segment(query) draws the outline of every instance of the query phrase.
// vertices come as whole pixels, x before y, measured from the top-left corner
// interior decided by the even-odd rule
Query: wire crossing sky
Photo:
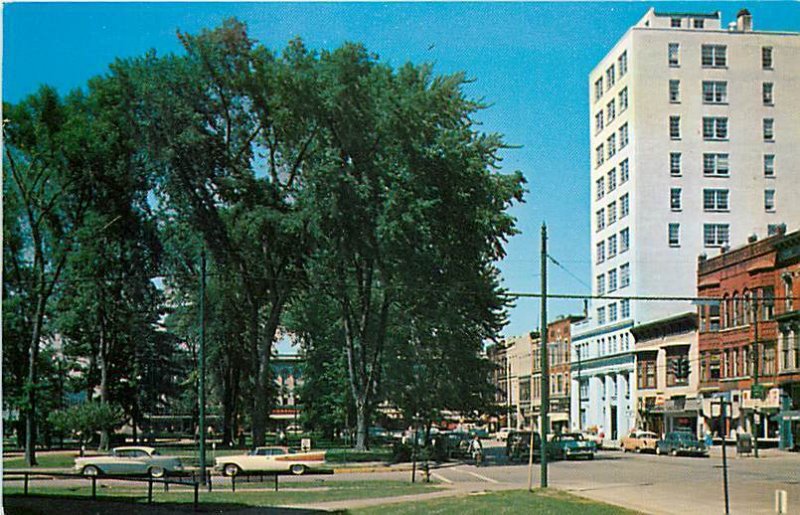
[[[589,123],[587,74],[626,30],[644,15],[650,3],[266,3],[72,3],[14,3],[3,6],[3,101],[16,102],[46,83],[64,93],[83,86],[90,77],[104,73],[114,59],[137,56],[153,48],[159,54],[181,51],[175,30],[192,33],[219,25],[226,18],[235,17],[247,23],[251,37],[278,51],[293,37],[301,37],[311,49],[332,49],[347,41],[359,41],[390,64],[432,62],[440,75],[464,70],[475,81],[467,86],[467,94],[490,104],[478,117],[484,131],[502,133],[513,148],[504,151],[504,171],[522,170],[528,181],[527,203],[513,208],[521,233],[508,243],[508,258],[501,264],[506,288],[517,292],[539,292],[539,229],[543,220],[548,224],[549,252],[561,266],[549,266],[549,291],[589,294],[590,269],[589,230]],[[702,3],[654,3],[659,11],[722,12],[723,27],[733,19],[742,6],[751,10],[756,30],[800,31],[800,6],[796,3]],[[535,298],[518,298],[505,334],[524,334],[538,325],[539,300]],[[577,298],[553,299],[549,306],[550,316],[583,312],[583,302]]]

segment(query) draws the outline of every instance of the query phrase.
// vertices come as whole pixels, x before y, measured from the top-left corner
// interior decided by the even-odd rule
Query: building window
[[[669,80],[669,101],[672,103],[680,103],[680,80]]]
[[[624,228],[620,233],[620,253],[627,251],[630,247],[630,233],[629,228]]]
[[[602,78],[600,78],[595,81],[595,102],[599,100],[603,95],[603,83]]]
[[[596,180],[596,199],[598,200],[602,198],[605,194],[605,189],[604,187],[605,179],[602,177]]]
[[[596,125],[596,133],[598,133],[602,131],[604,127],[604,113],[601,111],[595,115]]]
[[[668,63],[670,67],[679,67],[679,43],[668,43]]]
[[[610,203],[607,207],[608,219],[608,224],[609,226],[615,223],[617,219],[616,201]]]
[[[675,176],[681,176],[681,152],[671,152],[670,155],[670,175]]]
[[[605,210],[606,209],[602,208],[596,212],[596,230],[599,231],[605,228]]]
[[[617,185],[617,182],[616,177],[617,173],[615,168],[612,168],[612,170],[608,172],[607,178],[608,180],[608,191],[611,192],[615,190]]]
[[[608,157],[609,159],[615,155],[616,153],[616,134],[611,134],[607,139],[607,145]]]
[[[672,211],[680,211],[682,208],[682,193],[681,188],[671,188],[670,193],[670,207]]]
[[[727,82],[723,81],[703,81],[702,86],[703,102],[706,104],[723,104],[727,103]]]
[[[619,77],[621,78],[627,73],[628,65],[627,55],[627,51],[624,51],[618,58]]]
[[[615,101],[612,97],[612,100],[608,103],[606,107],[607,117],[607,123],[609,123],[614,120],[616,115],[616,111],[615,107],[616,107]]]
[[[765,211],[769,212],[773,212],[776,210],[775,199],[775,189],[768,189],[764,191],[764,205]]]
[[[775,158],[774,154],[765,154],[764,157],[764,163],[763,168],[765,177],[775,177]]]
[[[668,243],[670,247],[680,247],[680,223],[670,223],[668,226]]]
[[[701,54],[702,67],[725,67],[727,63],[726,60],[726,46],[722,45],[702,45]]]
[[[703,205],[705,211],[729,211],[729,191],[726,189],[703,189]]]
[[[763,119],[763,137],[764,141],[774,141],[774,119],[770,118]]]
[[[628,90],[626,86],[619,94],[619,96],[620,112],[624,112],[628,107]]]
[[[620,127],[619,132],[620,145],[620,149],[626,147],[629,142],[628,124],[626,123]]]
[[[729,224],[704,224],[704,245],[707,247],[718,247],[727,246],[729,243]]]
[[[620,266],[620,288],[626,287],[630,285],[630,263],[626,263]]]
[[[605,260],[605,243],[606,242],[602,241],[596,244],[596,260],[598,264],[604,262]]]
[[[669,123],[669,128],[670,138],[674,140],[680,139],[680,116],[670,116]]]
[[[627,158],[620,163],[620,184],[627,182],[629,179],[629,162]]]
[[[608,252],[609,258],[616,256],[617,252],[617,236],[616,234],[611,236],[608,239]]]
[[[597,294],[602,296],[605,292],[605,274],[601,274],[596,276],[596,284]]]
[[[615,68],[612,64],[606,71],[606,86],[609,91],[615,83]]]
[[[640,389],[649,389],[656,388],[656,353],[642,353],[637,358],[637,387]]]
[[[608,272],[608,291],[611,292],[615,291],[617,289],[617,285],[618,273],[616,269],[613,269]]]
[[[773,69],[773,47],[762,47],[762,69]]]
[[[618,316],[618,307],[616,303],[613,303],[608,306],[609,312],[609,322],[613,322],[617,320]],[[611,337],[614,338],[616,344],[616,337]],[[616,351],[616,347],[614,350]]]
[[[700,29],[704,28],[704,20],[695,18],[694,20],[693,18],[693,27],[696,29]]]
[[[774,84],[770,82],[771,83],[762,83],[762,99],[764,105],[774,105]]]
[[[601,324],[605,324],[605,307],[599,307],[601,308],[597,308],[597,314],[598,324],[603,325]]]
[[[621,312],[621,318],[624,319],[630,317],[630,300],[628,299],[624,299],[620,302]]]
[[[728,136],[728,121],[727,117],[703,117],[703,136],[705,140],[725,140]]]
[[[729,155],[726,153],[703,153],[703,173],[707,176],[729,176]]]
[[[629,215],[629,194],[627,193],[620,197],[620,218],[623,218]]]
[[[672,18],[671,21],[671,27],[674,28],[680,28],[682,24],[682,20],[679,18]]]
[[[604,163],[605,159],[604,150],[603,144],[600,144],[600,145],[596,147],[596,167],[600,166]]]

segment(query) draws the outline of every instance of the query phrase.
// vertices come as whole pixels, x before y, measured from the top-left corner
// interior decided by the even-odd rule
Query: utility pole
[[[752,304],[754,331],[753,354],[754,365],[753,368],[753,388],[751,388],[751,399],[753,403],[753,450],[755,459],[759,457],[758,439],[760,426],[760,420],[756,424],[756,399],[752,394],[760,394],[760,390],[758,386],[759,378],[759,344],[758,321],[758,304],[759,300],[758,293],[756,289],[753,294],[753,300]],[[758,395],[759,402],[761,396]]]
[[[198,433],[199,439],[199,453],[200,479],[202,484],[206,484],[205,422],[205,325],[206,321],[205,316],[205,298],[206,276],[206,260],[205,245],[201,250],[201,271],[200,294],[199,306],[200,316],[200,337],[198,357],[199,378],[198,383],[199,427]]]
[[[546,225],[543,222],[541,232],[541,333],[540,337],[541,345],[541,439],[541,457],[540,488],[547,488],[548,484],[547,439],[548,430],[549,392],[548,336],[547,317],[547,230]]]
[[[724,399],[712,403],[720,405],[720,433],[722,437],[722,450],[723,472],[723,483],[725,506],[725,514],[728,515],[730,513],[729,508],[729,498],[728,481],[727,466],[726,443],[726,407],[731,402]]]
[[[581,348],[578,344],[576,347],[578,370],[578,416],[578,431],[582,433],[582,400],[581,387],[582,383],[581,370]]]

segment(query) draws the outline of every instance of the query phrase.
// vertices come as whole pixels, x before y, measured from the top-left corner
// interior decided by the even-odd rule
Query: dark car
[[[511,431],[506,442],[506,456],[510,462],[527,462],[530,454],[530,445],[531,431]],[[534,439],[533,456],[534,461],[537,462],[541,459],[541,439],[538,433],[533,434]],[[555,459],[557,455],[552,448],[548,446],[547,453],[548,459]]]
[[[586,440],[581,433],[561,433],[554,436],[552,440],[548,443],[548,447],[552,449],[552,454],[557,457],[566,459],[583,457],[592,460],[597,450],[597,446],[595,442]]]
[[[656,454],[660,455],[669,454],[673,456],[681,455],[708,456],[708,450],[704,443],[696,438],[693,433],[682,431],[667,433],[664,439],[660,440],[656,443]]]

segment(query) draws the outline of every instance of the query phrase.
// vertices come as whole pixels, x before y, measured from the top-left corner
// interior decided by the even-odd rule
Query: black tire
[[[241,470],[238,465],[231,463],[227,464],[223,465],[223,475],[230,477],[238,476]]]
[[[306,466],[305,466],[301,464],[293,464],[290,468],[290,472],[294,475],[304,475],[307,469]]]
[[[588,457],[589,460],[594,460],[595,456],[594,454],[590,454]]]
[[[165,468],[160,466],[153,466],[148,469],[148,475],[152,478],[158,479],[166,477],[167,473]]]
[[[82,470],[82,475],[87,476],[98,476],[102,474],[101,470],[97,467],[93,465],[86,465]]]
[[[656,449],[656,455],[660,456],[661,455],[663,454],[660,447],[657,446]]]
[[[674,457],[677,457],[678,455],[678,451],[675,449],[674,449],[670,451],[670,455]]]

